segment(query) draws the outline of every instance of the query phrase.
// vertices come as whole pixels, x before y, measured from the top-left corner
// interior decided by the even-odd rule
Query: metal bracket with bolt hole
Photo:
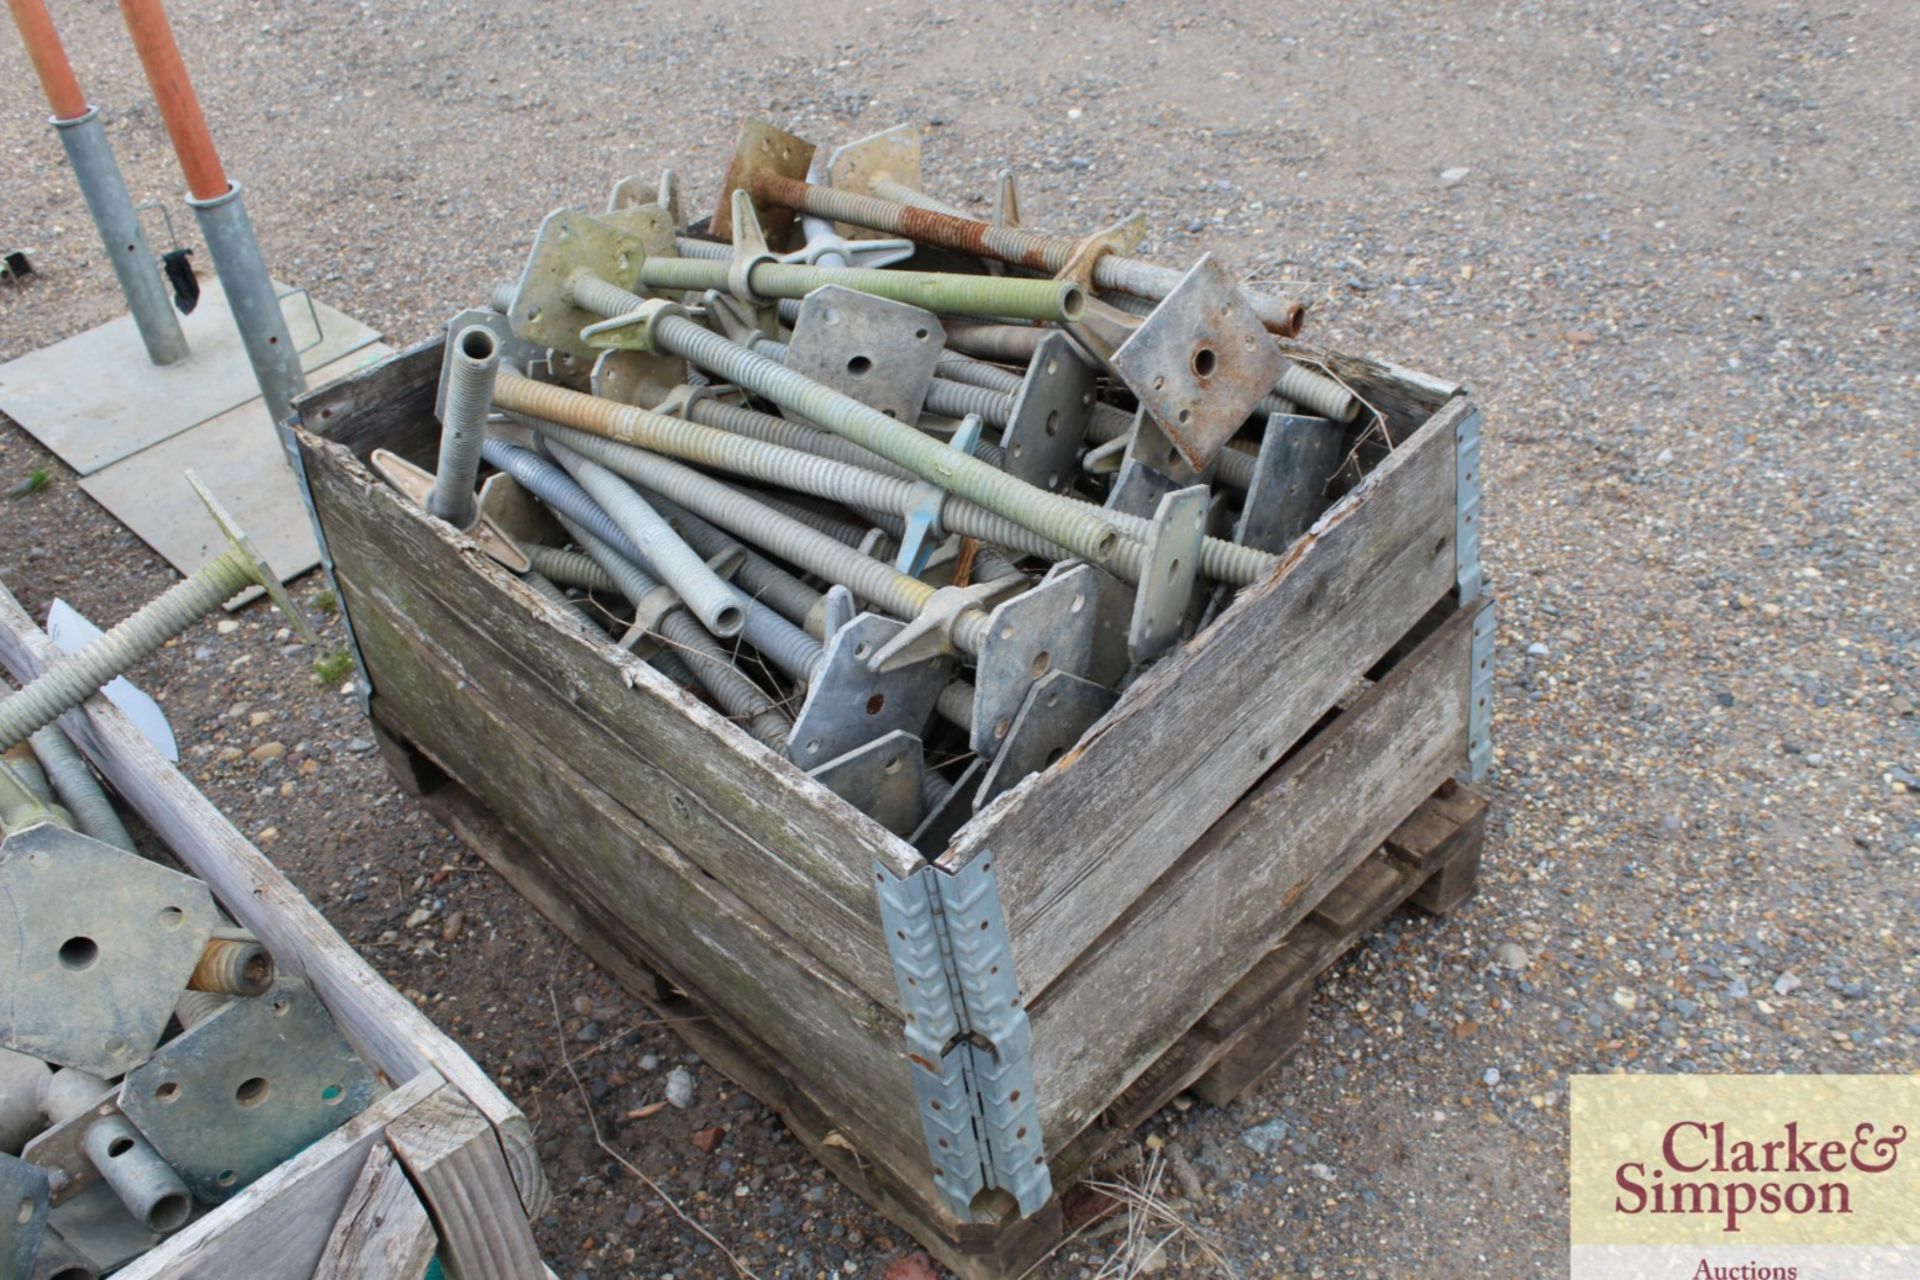
[[[899,421],[911,424],[918,419],[945,343],[945,330],[934,314],[917,307],[831,285],[814,290],[803,302],[783,361],[789,369],[842,392]]]
[[[1129,653],[1136,665],[1144,664],[1177,645],[1196,582],[1201,548],[1206,532],[1209,492],[1205,486],[1193,486],[1162,497],[1148,533],[1142,575],[1135,592],[1135,604],[1128,635]]]
[[[1347,452],[1346,431],[1324,418],[1287,414],[1271,414],[1256,458],[1254,474],[1233,531],[1233,541],[1276,553],[1281,552],[1310,527],[1326,505],[1325,491]]]
[[[1052,670],[1085,673],[1091,661],[1094,638],[1096,585],[1089,566],[1047,579],[995,607],[990,615],[985,639],[977,656],[975,704],[970,732],[971,748],[984,758],[994,758],[1009,735],[1015,718],[1032,684]]]
[[[803,180],[814,157],[814,145],[762,121],[750,119],[744,121],[710,222],[711,235],[730,240],[733,232],[732,192],[745,189],[751,196],[762,174]],[[792,212],[775,204],[756,199],[753,206],[760,225],[765,229],[770,245],[784,249],[792,243],[795,219]]]
[[[1083,675],[1097,684],[1117,688],[1133,665],[1128,650],[1127,640],[1135,595],[1133,585],[1105,571],[1077,560],[1058,562],[1047,571],[1046,578],[1055,579],[1084,567],[1092,569],[1095,617],[1091,658]]]
[[[877,898],[899,990],[909,1016],[904,1032],[935,1185],[956,1217],[969,1221],[993,1218],[992,1192],[1013,1198],[1022,1214],[1035,1213],[1052,1194],[1030,1063],[1030,1028],[1020,995],[991,858],[982,856],[954,873],[931,865],[902,878],[876,861]]]
[[[390,451],[383,448],[374,450],[368,462],[378,475],[410,502],[424,510],[426,501],[434,488],[434,475]],[[489,557],[515,573],[524,573],[531,567],[526,555],[509,535],[483,511],[469,528],[461,532],[473,541]]]
[[[874,613],[862,613],[831,634],[801,710],[795,718],[788,757],[809,771],[896,729],[919,735],[933,714],[941,690],[951,678],[952,662],[942,654],[877,670],[870,665],[875,654],[904,631],[907,625]]]
[[[897,835],[907,835],[918,825],[923,809],[924,752],[920,738],[904,730],[894,730],[809,771],[811,777]]]
[[[301,982],[284,980],[259,997],[236,999],[167,1044],[144,1065],[129,1073],[120,1090],[120,1109],[185,1180],[197,1199],[215,1206],[365,1109],[375,1097],[377,1078],[342,1037],[316,995]]]
[[[1012,723],[1012,727],[979,786],[973,803],[976,812],[985,808],[992,800],[1030,775],[1046,769],[1066,755],[1083,734],[1113,707],[1119,696],[1114,691],[1064,671],[1055,670],[1033,683]]]
[[[591,395],[644,408],[659,410],[674,392],[686,384],[687,363],[679,357],[630,349],[610,349],[602,351],[594,363],[590,377]],[[710,392],[710,388],[689,388],[702,392]]]
[[[960,651],[953,637],[953,629],[965,616],[1023,585],[1019,579],[1006,579],[962,587],[947,586],[937,589],[915,617],[904,624],[899,632],[877,650],[869,660],[870,669],[884,671],[933,657],[951,657]]]
[[[1007,423],[1000,442],[1005,454],[1005,470],[1023,480],[1051,491],[1060,491],[1071,478],[1075,458],[1084,440],[1096,403],[1097,371],[1079,357],[1070,339],[1063,333],[1049,332],[1040,340],[1027,373],[1012,400]]]
[[[0,1008],[0,1046],[110,1079],[145,1060],[162,1038],[174,1006],[221,919],[207,886],[197,880],[50,823],[14,833],[0,847],[0,978],[6,1001]]]
[[[1123,461],[1110,489],[1105,503],[1106,509],[1143,518],[1150,518],[1166,496],[1184,486],[1164,472],[1137,458],[1129,457]]]
[[[584,273],[626,288],[631,286],[648,251],[640,236],[578,210],[561,208],[544,219],[516,289],[508,315],[514,332],[528,343],[586,358],[598,353],[582,336],[582,330],[600,324],[608,318],[575,303],[568,283],[576,273]]]
[[[1176,287],[1112,354],[1109,364],[1136,394],[1142,406],[1196,473],[1207,470],[1218,453],[1273,388],[1287,362],[1240,291],[1209,254],[1191,268]]]

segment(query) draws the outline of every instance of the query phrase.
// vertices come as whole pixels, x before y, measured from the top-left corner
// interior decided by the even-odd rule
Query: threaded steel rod
[[[837,285],[857,292],[916,306],[937,314],[1041,320],[1062,323],[1078,319],[1086,307],[1084,292],[1070,282],[881,269],[806,266],[762,260],[749,270],[747,284],[752,293],[765,299],[801,298],[823,285]],[[660,292],[729,290],[731,263],[716,260],[649,255],[638,274],[639,285]]]
[[[881,231],[965,253],[1052,273],[1064,269],[1080,246],[1077,240],[1007,227],[770,174],[757,175],[750,192],[755,198],[800,212]],[[1108,253],[1095,260],[1093,286],[1155,299],[1165,298],[1185,275],[1176,269]],[[1285,336],[1298,334],[1306,309],[1299,301],[1242,288],[1241,292],[1267,329]]]
[[[675,524],[687,541],[704,555],[713,556],[737,550],[744,556],[734,579],[756,603],[770,606],[787,619],[804,624],[818,605],[822,594],[753,550],[745,547],[721,530],[677,504],[650,492],[649,496],[663,515]]]
[[[446,357],[450,362],[443,415],[443,427],[434,484],[426,505],[429,513],[462,530],[471,527],[478,514],[475,489],[494,382],[500,361],[498,342],[492,331],[483,325],[472,325],[456,334]]]
[[[659,315],[651,331],[664,348],[769,400],[912,471],[915,475],[979,504],[1098,564],[1106,564],[1124,540],[1109,523],[1079,507],[934,440],[852,398],[791,371],[679,315]],[[596,278],[576,276],[568,288],[581,307],[612,317],[640,310],[645,300]]]
[[[522,543],[521,547],[528,558],[533,570],[554,584],[575,586],[604,593],[617,592],[617,587],[609,574],[588,556],[582,553],[533,543]]]
[[[36,680],[0,704],[0,750],[13,746],[82,702],[105,684],[153,652],[254,581],[252,565],[240,551],[231,548],[82,649],[53,660]]]
[[[136,852],[134,841],[101,784],[72,742],[57,725],[50,724],[33,733],[30,738],[32,748],[44,767],[47,777],[59,799],[72,815],[76,828],[90,837],[128,852]]]

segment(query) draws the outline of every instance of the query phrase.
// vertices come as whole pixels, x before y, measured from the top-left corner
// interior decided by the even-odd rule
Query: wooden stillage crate
[[[1452,780],[1485,766],[1493,615],[1478,570],[1478,416],[1459,388],[1388,365],[1341,359],[1334,370],[1381,412],[1394,448],[1214,624],[1147,672],[1065,758],[996,800],[932,863],[631,655],[562,624],[554,606],[377,480],[364,463],[376,446],[433,465],[437,340],[306,398],[299,407],[303,464],[338,590],[371,688],[370,712],[395,771],[591,955],[657,1005],[704,1015],[677,1028],[709,1059],[775,1108],[829,1167],[969,1280],[1018,1276],[1063,1237],[1062,1193],[1116,1140],[1185,1087],[1222,1100],[1242,1093],[1292,1045],[1314,975],[1403,900],[1445,910],[1472,889],[1482,823],[1479,799]]]
[[[204,880],[232,917],[267,946],[280,971],[305,979],[357,1053],[391,1087],[359,1115],[113,1274],[119,1280],[185,1280],[213,1276],[271,1280],[418,1280],[434,1252],[463,1280],[522,1280],[547,1274],[528,1224],[552,1204],[527,1119],[469,1057],[363,960],[279,870],[110,703],[98,696],[62,718],[61,725],[122,798],[175,853],[185,871]],[[0,586],[0,663],[21,683],[38,673],[57,651],[9,592]]]

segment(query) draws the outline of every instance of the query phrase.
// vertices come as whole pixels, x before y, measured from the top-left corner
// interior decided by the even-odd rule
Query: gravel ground
[[[515,269],[542,214],[668,164],[711,193],[740,114],[757,112],[824,143],[910,120],[925,126],[930,189],[977,199],[1000,163],[1015,162],[1030,223],[1083,229],[1142,208],[1170,262],[1210,247],[1317,300],[1310,337],[1470,381],[1487,412],[1487,566],[1503,606],[1493,810],[1481,895],[1448,921],[1399,916],[1324,983],[1302,1054],[1245,1105],[1172,1109],[1142,1135],[1176,1153],[1170,1185],[1246,1275],[1548,1274],[1565,1268],[1566,1077],[1595,1070],[1911,1072],[1920,1062],[1914,859],[1920,828],[1920,614],[1913,581],[1916,375],[1914,84],[1920,13],[1912,4],[1654,0],[1428,7],[1361,0],[1268,4],[788,5],[776,26],[760,5],[531,7],[180,2],[174,16],[217,133],[277,273],[408,343]],[[538,1233],[560,1275],[721,1276],[725,1263],[597,1146],[561,1055],[571,1053],[608,1139],[765,1277],[920,1276],[903,1237],[823,1176],[764,1110],[697,1063],[392,787],[347,696],[311,684],[309,663],[257,608],[229,632],[204,625],[138,672],[174,715],[192,777],[239,819],[383,971],[464,1041],[536,1120],[560,1206]],[[28,248],[41,274],[0,292],[0,358],[104,321],[120,306],[17,47],[0,41],[0,240]],[[0,507],[0,577],[38,611],[54,593],[110,620],[164,585],[168,572],[56,469],[47,490]],[[109,3],[80,0],[59,13],[138,198],[176,196],[181,184]],[[0,481],[10,485],[45,456],[9,423],[0,434]],[[681,1065],[693,1072],[693,1104],[636,1119]],[[1087,1277],[1112,1244],[1071,1244],[1044,1274]]]

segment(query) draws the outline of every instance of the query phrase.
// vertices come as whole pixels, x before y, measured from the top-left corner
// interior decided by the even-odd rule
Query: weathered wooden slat
[[[431,470],[437,453],[437,427],[433,411],[444,340],[436,336],[293,401],[297,419],[308,429],[337,442],[362,459],[376,447],[389,449]]]
[[[1225,813],[1360,675],[1368,670],[1454,583],[1454,424],[1463,406],[1444,409],[1296,543],[1272,579],[1245,590],[1230,611],[1129,689],[1114,712],[1053,769],[1020,785],[960,832],[942,865],[958,865],[991,850],[1023,990],[1035,994],[1057,979],[1093,941],[1140,898],[1204,828]]]
[[[205,1280],[209,1277],[245,1277],[249,1280],[310,1280],[341,1210],[372,1150],[380,1147],[386,1127],[445,1086],[437,1074],[429,1070],[376,1100],[369,1108],[292,1159],[255,1181],[238,1195],[115,1273],[116,1280]]]
[[[461,1280],[528,1280],[544,1270],[529,1222],[521,1215],[499,1215],[493,1211],[508,1177],[495,1144],[490,1142],[484,1118],[456,1091],[444,1087],[393,1121],[386,1129],[386,1142],[411,1179],[431,1218],[450,1272]]]
[[[529,860],[525,868],[573,905],[568,924],[590,930],[695,991],[756,1032],[838,1110],[862,1116],[908,1151],[922,1141],[900,1018],[810,958],[802,947],[684,856],[665,836],[582,775],[471,685],[461,688],[433,645],[399,629],[388,610],[343,579],[369,661],[414,694],[406,700],[375,697],[381,718],[522,837],[515,851]],[[518,884],[515,866],[501,867]]]
[[[888,1007],[898,1008],[898,992],[878,922],[871,879],[875,859],[904,873],[918,865],[920,855],[632,656],[577,634],[559,634],[547,621],[554,608],[371,477],[335,446],[309,447],[308,472],[356,632],[363,607],[410,619],[427,630],[445,658],[432,680],[452,680],[481,691],[589,779],[663,832],[682,852],[796,939],[809,953]],[[406,702],[416,691],[395,683],[365,654],[378,698]]]
[[[426,1209],[389,1148],[382,1146],[372,1149],[334,1224],[332,1233],[311,1280],[419,1280],[434,1255],[438,1240]]]
[[[1053,985],[1030,1001],[1036,1095],[1050,1148],[1064,1145],[1168,1048],[1451,774],[1464,767],[1468,657],[1472,609],[1464,609],[1210,829]],[[1117,1007],[1130,1010],[1124,1021],[1112,1017]]]
[[[230,913],[265,944],[282,970],[309,981],[358,1053],[391,1080],[405,1080],[431,1069],[465,1093],[493,1124],[526,1214],[535,1218],[547,1210],[552,1198],[537,1158],[531,1125],[469,1056],[367,964],[284,875],[107,700],[97,696],[62,718],[62,727],[125,800],[167,844],[185,869],[206,882]],[[52,643],[4,588],[0,586],[0,661],[20,680],[36,675],[55,654]]]

